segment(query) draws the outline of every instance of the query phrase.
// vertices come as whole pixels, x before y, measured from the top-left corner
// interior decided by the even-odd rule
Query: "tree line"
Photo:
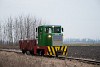
[[[42,21],[34,17],[33,19],[33,17],[28,15],[29,16],[22,16],[16,17],[14,18],[10,17],[6,20],[5,21],[4,23],[0,22],[0,44],[5,44],[3,45],[10,44],[18,44],[19,40],[22,39],[35,39],[36,35],[35,30],[37,26],[38,28],[38,26],[43,24]]]

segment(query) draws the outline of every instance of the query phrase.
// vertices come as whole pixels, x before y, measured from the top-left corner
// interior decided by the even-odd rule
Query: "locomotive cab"
[[[46,25],[42,26],[39,26],[38,29],[37,34],[38,34],[37,38],[38,36],[38,45],[41,46],[62,46],[63,42],[63,36],[62,31],[63,33],[63,28],[60,27],[62,26],[54,25],[56,26],[52,25],[50,26],[49,24],[48,26]]]

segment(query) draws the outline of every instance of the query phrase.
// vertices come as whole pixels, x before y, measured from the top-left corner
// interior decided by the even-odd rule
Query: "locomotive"
[[[38,26],[36,29],[36,38],[31,40],[28,39],[24,40],[20,40],[19,43],[20,49],[21,49],[23,54],[26,54],[24,53],[29,54],[36,55],[49,56],[64,57],[68,56],[67,55],[67,46],[64,46],[63,43],[63,35],[62,31],[63,33],[63,28],[59,25],[40,25],[42,26]]]

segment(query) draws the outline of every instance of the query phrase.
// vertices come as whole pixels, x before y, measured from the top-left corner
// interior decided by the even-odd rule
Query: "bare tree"
[[[19,27],[18,18],[15,18],[15,19],[14,23],[15,21],[14,26],[14,42],[17,43],[20,37],[19,36]]]
[[[0,25],[0,38],[1,36],[0,41],[2,40],[4,44],[7,43],[8,44],[12,44],[10,43],[14,44],[12,43],[19,43],[17,42],[21,39],[26,39],[24,38],[31,39],[35,39],[36,35],[36,30],[35,32],[36,27],[37,27],[42,24],[42,21],[35,18],[33,18],[33,17],[28,15],[28,16],[23,17],[25,16],[21,16],[14,18],[9,17],[6,22],[6,24],[2,25],[4,26]]]
[[[12,24],[13,20],[10,16],[10,18],[8,18],[7,25],[7,34],[9,43],[13,43],[13,35],[12,34],[13,28]]]
[[[2,27],[0,22],[0,42],[2,45]]]
[[[26,32],[26,38],[29,39],[30,37],[30,17],[28,15],[25,19],[26,23],[25,21],[26,26],[25,24]]]
[[[20,33],[20,39],[23,39],[23,17],[21,16],[19,16],[19,26],[20,30],[19,35]]]
[[[32,24],[32,35],[34,40],[36,36],[35,33],[36,35],[36,27],[37,25],[36,24],[37,20],[35,18]]]
[[[2,38],[3,44],[7,44],[7,29],[6,24],[5,24],[2,29],[3,29],[2,36]]]

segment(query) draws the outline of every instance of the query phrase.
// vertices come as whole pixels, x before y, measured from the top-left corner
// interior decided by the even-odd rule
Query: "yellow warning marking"
[[[50,46],[48,46],[48,49],[50,53],[51,51]]]
[[[50,52],[50,55],[52,55],[52,52]]]
[[[57,51],[60,50],[60,46],[55,46],[55,50]]]
[[[64,50],[63,55],[65,55],[65,51]]]
[[[55,55],[56,55],[56,51],[60,51],[59,50],[63,51],[63,54],[61,55],[66,55],[66,57],[68,53],[67,50],[67,46],[52,46],[48,46],[48,51],[50,52],[47,52],[47,55],[52,55],[50,56]],[[61,49],[59,48],[61,47]]]
[[[66,51],[67,47],[68,46],[65,46],[64,51]]]
[[[65,46],[64,50],[63,55],[67,55],[67,46]]]
[[[67,50],[68,50],[68,46],[65,47],[67,47],[66,52],[66,55],[68,55],[68,51]]]
[[[68,52],[65,54],[68,55]]]
[[[48,48],[48,49],[50,53],[51,56],[52,54],[50,47],[49,45]]]
[[[55,55],[54,47],[52,45],[51,47],[54,55]]]
[[[62,46],[61,49],[63,51],[64,46]]]

